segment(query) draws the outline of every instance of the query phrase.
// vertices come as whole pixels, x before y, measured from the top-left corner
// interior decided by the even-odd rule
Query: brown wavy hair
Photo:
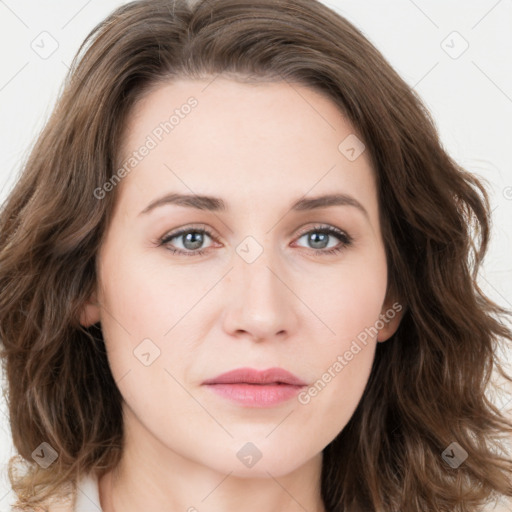
[[[415,91],[400,78],[377,49],[349,21],[316,0],[140,0],[121,6],[90,32],[75,57],[53,113],[22,164],[18,179],[0,212],[0,337],[12,436],[18,455],[10,460],[9,477],[22,511],[41,504],[65,484],[75,484],[81,476],[92,471],[100,477],[117,466],[123,447],[122,398],[109,369],[100,323],[86,328],[79,323],[80,312],[96,284],[96,256],[112,214],[117,193],[116,189],[99,201],[93,192],[112,178],[118,166],[124,126],[135,103],[156,86],[177,78],[204,78],[222,74],[236,80],[283,81],[305,85],[325,94],[349,120],[369,151],[377,182],[379,207],[388,266],[388,290],[406,307],[400,326],[391,339],[377,346],[373,367],[361,401],[348,424],[323,451],[321,490],[327,512],[472,511],[496,498],[512,495],[512,460],[502,448],[512,432],[512,422],[487,395],[494,370],[511,382],[498,356],[500,349],[510,349],[512,331],[504,322],[511,313],[487,298],[477,284],[478,272],[488,246],[491,220],[488,195],[481,181],[461,167],[443,150],[432,118]],[[456,441],[470,456],[455,470],[445,462],[441,453]],[[46,470],[33,461],[32,452],[45,441],[59,454]]]

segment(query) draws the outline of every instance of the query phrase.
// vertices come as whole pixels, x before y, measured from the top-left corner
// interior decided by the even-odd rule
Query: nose
[[[297,308],[300,302],[294,293],[288,278],[289,274],[284,270],[283,265],[278,264],[277,258],[271,257],[271,250],[266,250],[254,261],[250,264],[237,254],[234,260],[234,269],[226,276],[227,284],[226,293],[227,297],[224,308],[224,330],[233,336],[250,338],[254,341],[261,341],[271,339],[286,339],[299,324]]]

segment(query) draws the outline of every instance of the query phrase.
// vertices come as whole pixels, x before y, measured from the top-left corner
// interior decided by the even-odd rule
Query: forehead
[[[178,80],[160,85],[147,94],[135,105],[128,119],[121,154],[120,167],[131,159],[134,166],[121,183],[125,200],[134,199],[133,192],[146,201],[165,191],[227,196],[228,206],[238,199],[239,206],[246,204],[247,199],[288,202],[306,194],[317,195],[334,192],[348,192],[358,196],[359,202],[375,202],[375,184],[369,156],[365,150],[357,156],[364,147],[351,124],[332,100],[315,90],[299,84],[284,82],[242,83],[221,77],[205,80]],[[133,155],[144,147],[148,147],[143,158],[135,161]],[[346,152],[348,146],[355,148],[357,158]]]

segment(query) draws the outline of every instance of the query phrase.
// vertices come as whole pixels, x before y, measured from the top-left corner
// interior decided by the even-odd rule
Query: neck
[[[200,450],[194,451],[194,445],[183,448],[181,445],[170,447],[151,434],[128,409],[125,416],[123,455],[117,468],[104,475],[99,482],[100,503],[104,512],[135,512],[157,510],[161,512],[203,512],[207,510],[221,510],[225,512],[237,512],[242,509],[246,512],[305,512],[325,512],[321,494],[322,451],[306,461],[301,461],[299,448],[291,455],[284,451],[281,457],[277,456],[275,447],[270,442],[268,447],[259,442],[262,453],[273,449],[268,458],[262,457],[257,464],[248,469],[234,457],[221,457],[224,453],[232,450],[234,454],[240,449],[238,445],[220,450],[216,447],[206,454]],[[299,460],[295,465],[285,464],[282,461],[290,461],[294,457]],[[216,449],[220,456],[214,456]]]
[[[190,461],[183,461],[175,465],[179,470],[164,468],[159,464],[146,464],[127,452],[118,468],[104,475],[99,482],[100,501],[103,512],[138,512],[146,510],[158,510],[162,512],[202,512],[206,510],[212,510],[256,512],[263,510],[270,512],[326,512],[320,493],[321,484],[320,480],[322,459],[321,454],[289,474],[276,477],[267,471],[267,477],[257,478],[241,478],[233,475],[233,471],[224,474]]]

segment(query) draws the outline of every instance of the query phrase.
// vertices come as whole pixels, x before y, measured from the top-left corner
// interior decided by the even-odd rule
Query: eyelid
[[[181,235],[194,231],[203,232],[211,238],[217,242],[220,237],[214,235],[211,229],[205,224],[193,224],[191,225],[187,225],[181,228],[177,228],[176,230],[172,230],[163,235],[163,236],[158,238],[157,244],[161,245],[165,245],[166,241],[167,240],[179,237]]]
[[[211,232],[213,231],[205,224],[190,224],[176,230],[172,230],[163,235],[160,239],[174,238],[180,235],[194,230],[203,231],[212,238],[216,239],[221,238]],[[352,240],[352,237],[346,232],[334,226],[326,224],[320,224],[318,223],[312,226],[308,225],[306,227],[300,228],[296,237],[299,238],[312,231],[330,230],[335,232],[341,236],[345,236],[347,239]]]
[[[317,223],[312,226],[309,225],[299,231],[298,238],[312,231],[328,231],[335,232],[341,236],[344,236],[348,238],[352,238],[346,232],[336,227],[329,224],[323,224]]]
[[[338,238],[340,244],[332,248],[323,250],[321,249],[317,249],[305,248],[306,250],[313,251],[314,254],[332,254],[340,251],[353,245],[354,241],[354,237],[347,232],[329,224],[315,224],[314,226],[310,226],[305,228],[298,234],[297,239],[299,239],[312,232],[321,232]]]

